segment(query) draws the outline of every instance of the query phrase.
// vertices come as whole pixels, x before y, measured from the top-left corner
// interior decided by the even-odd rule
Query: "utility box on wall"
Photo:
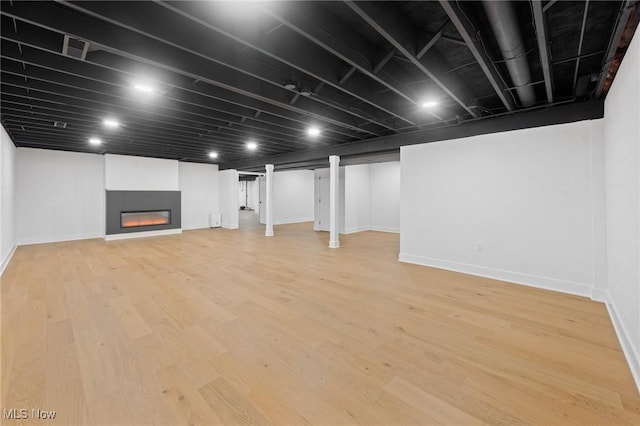
[[[211,213],[209,216],[209,223],[211,228],[221,227],[221,214],[219,213]]]

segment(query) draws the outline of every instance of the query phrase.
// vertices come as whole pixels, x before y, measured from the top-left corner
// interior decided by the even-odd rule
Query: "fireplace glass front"
[[[158,210],[154,211],[121,212],[121,228],[140,227],[162,225],[166,225],[171,223],[171,219],[170,210]]]

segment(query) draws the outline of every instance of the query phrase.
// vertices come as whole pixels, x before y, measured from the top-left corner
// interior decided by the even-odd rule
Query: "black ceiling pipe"
[[[530,72],[527,60],[525,47],[521,35],[513,5],[508,1],[498,1],[484,0],[483,5],[504,59],[522,106],[527,107],[533,106],[535,102],[535,95],[532,84]]]

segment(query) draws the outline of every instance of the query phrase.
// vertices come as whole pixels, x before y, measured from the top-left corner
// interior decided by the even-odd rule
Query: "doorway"
[[[261,209],[261,200],[259,192],[259,180],[261,177],[259,173],[239,172],[238,179],[238,198],[239,224],[240,228],[252,228],[260,225]]]

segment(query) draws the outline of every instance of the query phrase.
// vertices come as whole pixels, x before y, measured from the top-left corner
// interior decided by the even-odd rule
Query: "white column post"
[[[338,223],[339,219],[339,168],[340,156],[333,155],[329,156],[330,168],[330,233],[329,248],[340,248],[339,235],[338,231],[339,229]]]
[[[266,187],[265,202],[266,206],[265,217],[266,224],[265,231],[265,236],[269,237],[274,235],[273,226],[273,178],[274,164],[266,164]]]

